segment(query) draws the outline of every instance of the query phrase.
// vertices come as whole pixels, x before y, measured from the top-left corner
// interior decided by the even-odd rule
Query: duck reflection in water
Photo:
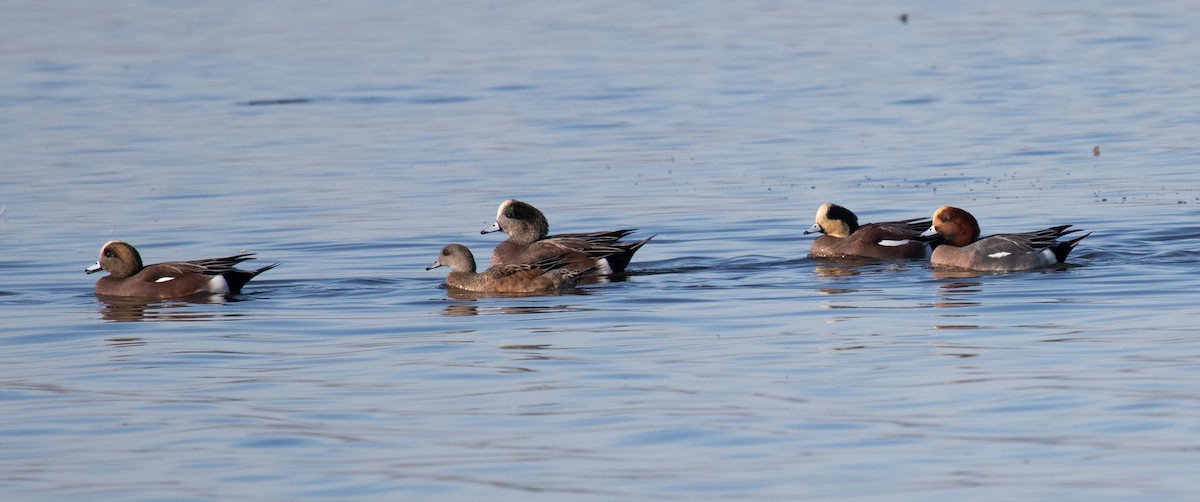
[[[950,309],[979,306],[980,302],[968,298],[981,292],[982,283],[974,281],[958,281],[939,284],[938,291],[941,299],[932,303],[932,308]],[[961,312],[953,313],[947,312],[936,317],[949,321],[936,324],[932,327],[936,330],[955,330],[978,329],[984,326],[969,323],[964,321],[977,316],[967,312]]]
[[[478,297],[464,297],[448,288],[448,296],[460,300],[469,300],[474,303],[457,303],[445,306],[442,312],[442,316],[455,317],[486,315],[539,315],[551,313],[579,312],[592,310],[569,304],[525,305],[497,305],[493,306],[477,304],[473,302],[482,298],[494,298],[494,296]]]
[[[116,322],[127,322],[149,320],[176,321],[201,321],[240,316],[242,314],[208,310],[197,310],[198,305],[229,303],[239,301],[218,295],[192,297],[187,300],[160,300],[144,298],[96,295],[97,300],[101,303],[99,313],[102,320]]]

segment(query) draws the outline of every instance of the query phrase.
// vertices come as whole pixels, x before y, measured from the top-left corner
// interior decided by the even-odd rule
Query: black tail
[[[610,267],[615,274],[623,273],[635,253],[655,236],[651,236],[643,240],[632,243],[619,243],[615,246],[621,250],[608,256],[606,258]]]
[[[235,269],[223,274],[229,286],[230,293],[239,293],[242,287],[255,277],[260,274],[278,266],[280,263],[275,263],[256,270],[245,270]]]
[[[1079,242],[1090,235],[1090,232],[1075,238],[1064,241],[1055,242],[1050,248],[1055,254],[1056,258],[1059,263],[1063,263],[1069,254]],[[1063,232],[1067,234],[1071,232]]]

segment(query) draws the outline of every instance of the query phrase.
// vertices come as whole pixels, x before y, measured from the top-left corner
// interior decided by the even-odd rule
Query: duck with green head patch
[[[924,218],[916,218],[891,222],[859,224],[857,216],[847,208],[833,203],[825,203],[818,208],[813,226],[803,234],[823,233],[813,241],[808,256],[812,258],[827,258],[860,257],[879,259],[922,259],[929,256],[931,245],[928,239],[920,238],[921,232],[929,226],[931,220]]]
[[[567,268],[576,270],[591,269],[597,275],[623,274],[636,251],[651,240],[653,236],[634,242],[620,240],[636,230],[632,229],[586,233],[576,233],[549,235],[549,224],[543,213],[535,207],[525,202],[509,199],[499,206],[494,225],[480,232],[484,234],[499,231],[506,233],[509,237],[494,248],[490,262],[490,266],[531,263],[550,257],[562,257]]]

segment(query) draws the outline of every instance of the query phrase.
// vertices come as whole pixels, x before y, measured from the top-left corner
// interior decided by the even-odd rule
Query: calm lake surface
[[[1200,3],[918,2],[899,7],[867,2],[351,2],[15,2],[0,16],[0,407],[0,491],[9,500],[1010,500],[1195,500],[1200,491],[1200,102]],[[815,208],[827,200],[849,206],[866,222],[927,216],[944,203],[970,209],[988,234],[1072,223],[1092,232],[1063,269],[1003,275],[943,274],[920,262],[829,262],[806,259]],[[467,244],[483,265],[499,236],[478,234],[508,197],[536,204],[558,232],[636,228],[655,239],[635,256],[628,278],[556,297],[461,299],[441,287],[445,269],[423,270],[447,242]],[[83,275],[105,240],[135,243],[148,263],[259,252],[258,264],[282,262],[225,303],[103,303],[91,293],[97,275]]]

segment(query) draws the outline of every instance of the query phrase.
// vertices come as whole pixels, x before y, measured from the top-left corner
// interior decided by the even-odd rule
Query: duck
[[[442,248],[437,258],[426,270],[430,270],[444,266],[449,267],[450,271],[445,280],[446,287],[473,292],[486,293],[519,294],[554,293],[572,289],[594,270],[567,268],[565,256],[553,256],[531,263],[495,265],[477,274],[475,258],[466,246],[459,244],[449,244]]]
[[[102,296],[165,299],[176,299],[199,295],[225,295],[239,293],[242,287],[256,276],[279,265],[277,262],[255,270],[242,270],[234,267],[239,263],[253,258],[256,253],[243,253],[231,256],[190,261],[165,262],[144,266],[140,254],[131,244],[118,240],[110,240],[103,245],[96,263],[85,269],[85,273],[90,274],[103,270],[109,273],[95,283],[95,293]]]
[[[931,253],[931,266],[991,272],[1024,271],[1053,266],[1064,263],[1069,254],[1091,232],[1063,240],[1058,239],[1082,230],[1069,228],[1074,225],[1062,225],[1029,232],[996,234],[980,238],[980,228],[975,217],[965,210],[950,206],[941,206],[934,213],[931,227],[921,234],[926,237],[938,236],[943,242]]]
[[[856,215],[845,207],[828,202],[821,205],[816,212],[814,225],[803,234],[823,233],[813,241],[808,257],[813,258],[828,258],[859,257],[879,259],[923,259],[928,257],[935,242],[920,237],[921,233],[930,226],[931,221],[926,218],[916,218],[890,222],[859,224]]]
[[[549,224],[543,213],[531,204],[513,199],[507,199],[499,206],[495,221],[491,227],[481,230],[481,235],[499,231],[506,233],[509,237],[494,248],[490,260],[490,266],[531,263],[551,257],[562,257],[566,267],[575,270],[591,269],[594,275],[611,275],[624,273],[634,254],[655,236],[650,237],[634,242],[620,241],[637,229],[549,235]]]

